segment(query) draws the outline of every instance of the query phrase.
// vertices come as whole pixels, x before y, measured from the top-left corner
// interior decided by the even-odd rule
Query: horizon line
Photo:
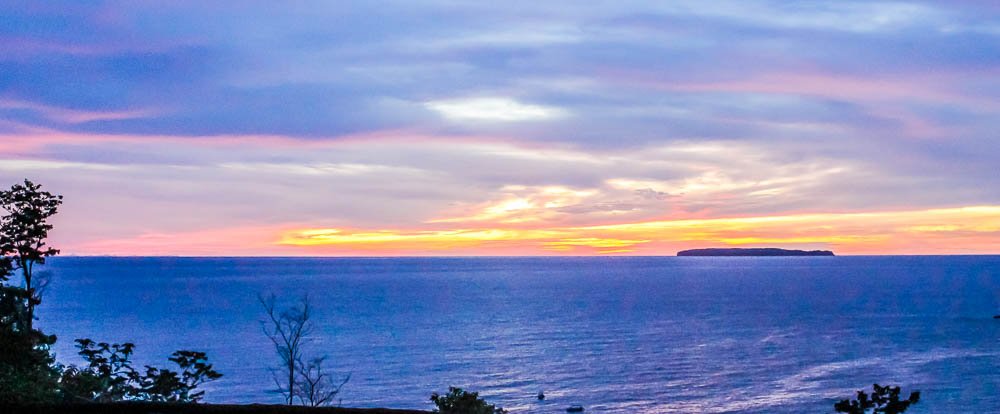
[[[604,257],[627,258],[649,258],[672,257],[707,258],[731,257],[740,258],[775,257],[784,258],[821,257],[825,258],[836,257],[887,257],[891,256],[912,257],[931,257],[954,256],[958,257],[973,256],[1000,256],[1000,252],[994,253],[942,254],[838,254],[835,251],[833,256],[698,256],[680,256],[676,254],[650,255],[615,255],[611,254],[605,255],[394,255],[390,256],[366,255],[345,255],[341,256],[335,255],[316,256],[310,255],[266,255],[118,255],[106,254],[102,255],[68,254],[49,258],[49,260],[63,258],[271,258],[292,259],[296,258],[307,259],[351,259],[380,258],[384,259],[403,258],[599,258]]]

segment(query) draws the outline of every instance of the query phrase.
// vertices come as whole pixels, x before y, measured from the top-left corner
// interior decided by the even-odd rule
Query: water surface
[[[832,403],[877,380],[922,390],[924,401],[911,412],[1000,412],[1000,321],[991,318],[1000,311],[1000,256],[918,257],[783,257],[753,258],[656,257],[550,258],[351,258],[347,259],[189,258],[56,258],[47,268],[54,280],[39,310],[41,328],[60,337],[56,349],[61,362],[78,362],[72,344],[73,338],[136,342],[138,362],[162,365],[173,349],[205,350],[225,377],[208,388],[209,402],[279,402],[268,369],[277,363],[272,347],[261,331],[262,310],[256,295],[273,293],[289,302],[306,293],[314,304],[317,329],[307,353],[329,355],[332,370],[353,376],[342,392],[343,406],[431,409],[428,395],[454,385],[473,389],[515,412],[556,413],[573,403],[598,413],[666,412],[745,413],[831,412]],[[539,390],[549,397],[543,402],[533,400]]]

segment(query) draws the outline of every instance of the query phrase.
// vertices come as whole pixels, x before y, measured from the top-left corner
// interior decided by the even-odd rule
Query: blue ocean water
[[[46,267],[53,279],[39,312],[39,327],[60,337],[56,349],[60,362],[79,362],[71,340],[81,337],[137,343],[137,362],[163,365],[173,349],[205,350],[225,377],[207,388],[210,402],[279,402],[268,369],[277,359],[259,324],[263,314],[256,295],[273,293],[288,303],[307,293],[313,301],[317,330],[306,352],[328,355],[332,371],[353,375],[341,394],[343,406],[430,409],[429,394],[454,385],[474,390],[516,413],[557,413],[576,403],[595,413],[832,413],[832,403],[875,381],[923,391],[923,401],[910,412],[1000,412],[1000,321],[991,317],[1000,312],[1000,256],[909,257],[695,258],[662,257],[534,258],[57,258]],[[549,397],[542,403],[533,398],[541,390]]]

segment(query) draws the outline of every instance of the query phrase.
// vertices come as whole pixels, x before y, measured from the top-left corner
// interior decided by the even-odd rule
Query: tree
[[[147,374],[139,379],[139,399],[157,402],[168,402],[197,403],[204,397],[204,391],[194,392],[200,384],[221,378],[222,374],[214,370],[212,365],[207,362],[207,357],[205,353],[192,351],[176,351],[168,360],[178,365],[182,371],[178,372],[146,366]]]
[[[25,180],[24,185],[15,185],[8,191],[0,191],[0,207],[7,213],[0,217],[0,402],[13,403],[32,403],[53,401],[58,395],[58,371],[49,350],[57,337],[45,334],[33,327],[35,305],[40,304],[40,291],[34,277],[35,264],[44,264],[46,258],[58,254],[57,250],[46,247],[45,240],[51,227],[46,220],[55,214],[62,198],[40,190],[40,186]],[[22,286],[7,284],[11,277],[19,271],[24,280]]]
[[[296,366],[301,359],[303,339],[314,329],[310,321],[311,313],[311,307],[307,297],[302,298],[300,304],[280,312],[276,310],[276,298],[273,294],[268,297],[258,296],[258,299],[264,308],[269,320],[260,322],[264,332],[272,342],[281,362],[281,368],[273,373],[275,382],[278,389],[285,397],[287,405],[293,405],[295,395],[297,374]]]
[[[120,401],[133,398],[135,393],[133,383],[138,380],[138,374],[131,364],[131,357],[134,352],[134,344],[130,343],[119,344],[97,343],[89,339],[76,339],[78,353],[88,362],[86,367],[69,366],[63,369],[60,384],[66,400],[77,400],[99,402],[107,402]]]
[[[257,296],[264,309],[268,319],[261,321],[263,332],[271,341],[282,364],[272,372],[277,389],[285,398],[285,403],[292,406],[297,398],[301,405],[314,406],[330,405],[343,386],[350,380],[350,374],[340,383],[334,383],[329,374],[325,372],[322,364],[326,360],[326,356],[311,359],[306,363],[303,357],[303,347],[314,328],[312,321],[312,307],[307,296],[302,297],[298,304],[281,311],[276,309],[276,298],[273,294],[267,297]]]
[[[861,390],[857,391],[857,396],[856,400],[842,400],[834,405],[835,412],[853,414],[879,413],[888,414],[899,414],[905,412],[912,404],[916,404],[920,398],[920,391],[913,391],[907,399],[900,400],[901,387],[881,386],[878,384],[873,384],[873,390],[870,396],[865,391]]]
[[[50,349],[56,338],[33,328],[35,306],[41,303],[40,297],[45,280],[35,273],[35,266],[44,264],[46,259],[60,253],[44,242],[53,226],[47,220],[57,213],[63,198],[41,190],[41,186],[25,180],[23,185],[14,185],[9,191],[0,191],[0,207],[8,213],[0,218],[0,404],[52,403],[60,399],[104,402],[130,400],[181,402],[198,402],[205,392],[194,392],[198,386],[221,377],[208,362],[204,353],[189,351],[176,351],[169,360],[180,366],[180,372],[146,366],[146,374],[142,375],[133,368],[130,360],[135,346],[130,343],[119,344],[97,343],[88,339],[76,340],[81,354],[88,363],[86,367],[56,365]],[[23,277],[23,286],[14,286],[7,283],[17,271]]]
[[[55,336],[46,335],[36,329],[28,329],[27,291],[22,288],[0,284],[0,403],[13,404],[22,404],[52,402],[58,397],[58,371],[54,365],[54,360],[49,349],[56,340]]]
[[[340,383],[334,383],[329,374],[325,372],[322,365],[326,358],[325,356],[311,359],[308,363],[297,362],[298,379],[296,393],[302,405],[317,407],[331,405],[343,386],[350,380],[351,375],[349,373]]]
[[[134,352],[134,344],[130,343],[119,344],[97,343],[89,339],[77,339],[78,352],[89,364],[84,367],[71,366],[64,369],[60,383],[65,401],[113,402],[118,401],[139,401],[197,403],[204,397],[204,391],[196,391],[199,386],[207,382],[216,380],[222,376],[209,364],[205,353],[192,351],[175,351],[169,360],[180,367],[180,372],[145,365],[145,374],[141,374],[132,366],[131,357]]]
[[[26,179],[23,185],[13,185],[10,190],[0,191],[0,206],[8,213],[0,219],[0,256],[7,258],[8,262],[0,267],[0,271],[8,268],[13,271],[20,271],[27,296],[27,331],[32,329],[34,317],[34,309],[40,300],[34,278],[34,267],[45,263],[47,258],[58,254],[59,250],[47,246],[45,241],[49,232],[53,227],[47,220],[56,214],[64,197],[41,190],[41,186]]]
[[[449,393],[443,396],[436,393],[431,394],[430,400],[436,405],[435,411],[444,414],[505,414],[508,412],[502,408],[489,403],[479,397],[478,392],[468,392],[460,388],[454,387],[449,387]]]

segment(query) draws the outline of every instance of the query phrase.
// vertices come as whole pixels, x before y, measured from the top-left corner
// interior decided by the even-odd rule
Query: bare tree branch
[[[298,368],[299,378],[297,395],[302,405],[315,407],[331,405],[335,397],[339,394],[341,389],[350,379],[352,375],[348,374],[340,383],[334,383],[331,379],[330,375],[325,372],[322,365],[328,357],[324,356],[311,359],[308,363],[299,362]]]
[[[263,332],[272,342],[281,362],[281,367],[272,372],[279,391],[285,398],[286,404],[292,405],[299,388],[297,386],[298,367],[302,360],[302,346],[307,338],[313,331],[313,326],[310,320],[311,316],[311,306],[308,296],[303,296],[297,305],[279,312],[276,308],[276,296],[272,294],[267,297],[258,294],[258,300],[262,304],[268,319],[261,322]]]

